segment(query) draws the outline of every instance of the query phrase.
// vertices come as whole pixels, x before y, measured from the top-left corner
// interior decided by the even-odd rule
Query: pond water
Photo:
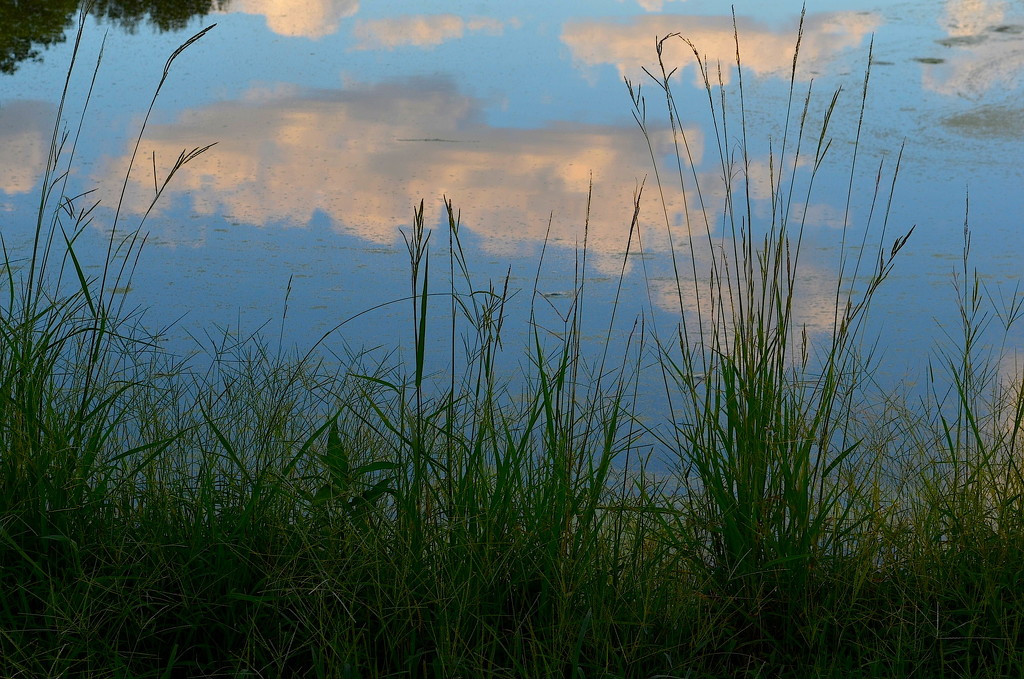
[[[102,202],[79,242],[95,274],[143,117],[169,54],[192,34],[216,22],[216,27],[177,58],[161,91],[125,187],[119,229],[139,225],[155,190],[181,151],[217,144],[177,172],[142,227],[149,236],[130,287],[120,290],[129,306],[147,307],[146,323],[167,330],[168,347],[182,352],[216,326],[257,330],[307,348],[338,324],[374,306],[322,341],[328,352],[351,347],[407,348],[412,326],[408,304],[384,304],[409,294],[408,254],[402,237],[421,198],[431,228],[437,290],[443,289],[448,262],[444,197],[461,212],[463,246],[478,286],[508,276],[512,298],[505,334],[509,366],[523,362],[531,300],[556,324],[572,293],[580,243],[587,223],[587,336],[599,344],[622,276],[617,322],[627,331],[639,313],[666,334],[678,323],[664,206],[677,239],[701,222],[675,185],[665,99],[647,71],[657,69],[656,38],[677,32],[716,65],[735,95],[733,5],[741,52],[754,214],[771,214],[768,183],[783,137],[800,1],[596,0],[589,2],[445,3],[444,9],[415,2],[238,0],[124,3],[108,0],[87,21],[66,115],[73,133],[101,44],[104,52],[77,148],[71,182]],[[879,337],[881,374],[905,384],[917,380],[945,332],[956,336],[959,316],[951,276],[961,265],[966,200],[970,194],[971,256],[990,295],[1004,304],[1020,296],[1024,149],[1024,3],[1004,0],[811,0],[807,5],[796,81],[796,110],[813,80],[810,126],[818,125],[835,89],[843,88],[831,121],[832,144],[810,199],[792,198],[792,209],[805,220],[804,285],[797,297],[799,321],[816,337],[828,332],[833,314],[836,263],[845,222],[850,243],[869,219],[876,169],[884,163],[882,205],[901,145],[905,146],[884,237],[887,243],[917,225],[874,305],[868,339]],[[53,3],[47,17],[18,8],[0,31],[6,47],[0,84],[0,215],[6,248],[22,254],[31,238],[46,155],[77,27],[76,3]],[[693,171],[706,188],[711,231],[721,238],[721,160],[693,52],[674,38],[663,52],[692,154]],[[659,198],[652,160],[624,79],[642,87],[650,135],[667,197]],[[639,225],[645,255],[626,258],[635,192],[644,182]],[[1006,347],[993,345],[1006,379],[1014,378],[1021,333],[1012,327]],[[870,86],[859,145],[853,145],[872,40]],[[855,147],[858,161],[852,200],[847,208],[847,184]],[[738,153],[736,129],[726,153]],[[880,206],[871,224],[881,229]]]

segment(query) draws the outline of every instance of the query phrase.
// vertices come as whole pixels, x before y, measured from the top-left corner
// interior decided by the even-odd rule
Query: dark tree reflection
[[[48,0],[44,2],[29,0],[3,0],[0,4],[0,70],[4,73],[14,73],[19,63],[27,59],[39,59],[40,49],[65,40],[65,31],[70,25],[79,4],[78,0]]]
[[[91,10],[93,14],[112,20],[129,30],[134,30],[141,22],[146,21],[163,31],[171,31],[183,29],[193,17],[206,15],[212,11],[226,9],[231,0],[95,0]]]
[[[133,31],[141,24],[146,23],[164,31],[181,30],[195,17],[206,15],[213,11],[226,9],[231,0],[93,0],[0,0],[0,72],[9,74],[15,72],[22,61],[41,59],[44,48],[65,41],[82,5],[89,5],[93,15],[116,24],[129,31]]]

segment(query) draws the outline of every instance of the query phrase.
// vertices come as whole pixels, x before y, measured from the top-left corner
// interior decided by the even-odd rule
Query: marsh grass
[[[756,652],[807,645],[808,621],[818,597],[815,571],[831,571],[830,560],[851,558],[868,516],[861,512],[862,475],[871,468],[849,416],[852,397],[863,382],[866,367],[858,353],[864,316],[913,229],[895,238],[890,247],[882,247],[899,158],[888,187],[882,183],[884,166],[879,166],[870,196],[869,222],[856,229],[866,235],[875,228],[870,219],[883,222],[873,263],[862,254],[850,261],[841,245],[831,331],[826,339],[811,338],[796,319],[801,253],[807,214],[792,209],[797,197],[808,205],[831,145],[829,123],[842,94],[836,90],[817,125],[811,120],[812,85],[798,100],[796,76],[803,26],[797,36],[782,138],[769,144],[770,215],[755,215],[755,193],[738,34],[734,92],[725,87],[720,64],[716,73],[689,41],[707,93],[723,185],[721,211],[709,207],[695,171],[687,178],[683,167],[695,167],[672,88],[671,73],[661,57],[666,42],[685,39],[673,34],[658,41],[659,70],[649,73],[664,95],[673,133],[678,187],[668,187],[657,174],[659,196],[673,190],[699,196],[701,223],[686,222],[686,240],[672,246],[680,324],[674,347],[664,346],[662,360],[668,400],[674,403],[673,421],[679,423],[668,442],[689,474],[680,481],[688,488],[685,502],[676,512],[663,513],[666,532],[674,535],[680,549],[692,555],[710,589],[736,609],[728,624],[740,646],[749,638]],[[851,204],[860,192],[856,162],[870,70],[861,93],[861,111],[850,164],[844,233],[852,232]],[[630,85],[637,123],[647,137],[646,103],[639,89]],[[698,264],[698,252],[713,253]],[[688,258],[691,276],[681,273]]]
[[[963,331],[935,350],[931,396],[920,405],[894,398],[870,401],[871,363],[864,356],[864,318],[910,232],[885,233],[896,170],[862,190],[855,152],[849,168],[848,203],[867,198],[869,219],[843,233],[875,233],[875,254],[846,257],[835,287],[832,331],[824,339],[810,336],[797,320],[803,218],[792,209],[797,185],[809,196],[829,154],[829,119],[842,100],[838,92],[817,124],[809,115],[812,90],[797,98],[794,72],[784,137],[772,146],[770,217],[753,212],[738,35],[735,89],[726,88],[694,47],[718,133],[725,200],[716,208],[693,174],[668,68],[651,71],[676,136],[675,187],[652,153],[656,174],[648,189],[702,196],[702,226],[677,237],[668,221],[680,326],[672,333],[612,305],[604,348],[589,356],[581,325],[591,313],[585,223],[570,297],[548,309],[534,286],[524,374],[518,382],[499,372],[512,277],[480,283],[463,251],[459,211],[446,199],[447,234],[431,235],[421,202],[404,237],[409,256],[412,365],[355,356],[340,370],[311,350],[301,355],[230,330],[208,332],[203,360],[166,356],[110,290],[128,285],[144,239],[141,227],[124,230],[115,216],[100,279],[89,279],[74,245],[94,214],[88,195],[65,195],[75,145],[57,122],[44,179],[34,246],[25,259],[7,253],[0,337],[0,673],[5,676],[626,677],[795,676],[1019,676],[1024,563],[1020,442],[1024,403],[1019,382],[999,381],[980,340],[994,317],[1007,334],[1022,313],[1019,301],[992,309],[969,259],[969,234],[956,284]],[[635,407],[652,356],[673,414],[666,426],[642,424]],[[438,379],[427,368],[432,328],[446,327],[448,371]],[[639,125],[647,135],[646,99],[631,85]],[[676,460],[677,475],[655,473],[652,455]],[[634,216],[626,251],[643,252],[639,221]],[[206,150],[183,152],[167,176]],[[203,31],[167,59],[160,85],[178,57]],[[623,343],[607,350],[621,321]]]

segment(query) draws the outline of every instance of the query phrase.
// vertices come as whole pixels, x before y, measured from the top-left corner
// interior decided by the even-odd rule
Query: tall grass
[[[33,242],[22,269],[5,248],[6,295],[0,326],[0,398],[3,403],[0,428],[6,437],[3,462],[5,539],[41,574],[44,563],[34,561],[13,537],[30,534],[39,541],[40,554],[75,554],[75,543],[71,539],[87,516],[78,509],[102,504],[169,443],[158,439],[125,448],[111,447],[110,436],[131,418],[130,402],[139,388],[147,389],[138,365],[127,358],[131,354],[145,355],[152,345],[121,306],[113,289],[128,284],[143,240],[140,236],[141,224],[125,233],[116,217],[109,230],[109,240],[101,281],[88,280],[74,244],[92,222],[95,205],[87,194],[68,195],[68,180],[92,89],[91,85],[75,133],[64,129],[63,111],[84,28],[83,13],[46,163]],[[171,174],[205,148],[179,158]],[[99,58],[91,78],[94,84],[99,67]],[[168,59],[165,75],[179,50]]]
[[[999,381],[980,341],[994,317],[1006,333],[1022,315],[1019,299],[991,311],[970,259],[968,230],[957,286],[963,333],[936,350],[931,369],[934,389],[926,403],[867,400],[873,365],[864,354],[865,316],[911,233],[886,233],[898,162],[862,190],[856,142],[849,161],[845,237],[874,233],[875,251],[841,244],[843,264],[835,283],[831,332],[813,336],[799,321],[805,204],[830,160],[830,120],[844,98],[837,92],[815,120],[812,89],[798,96],[795,56],[782,138],[771,143],[769,216],[755,211],[738,34],[734,89],[693,48],[715,126],[723,187],[696,173],[666,63],[651,70],[677,142],[670,173],[655,154],[653,187],[664,199],[679,326],[669,334],[646,312],[626,324],[621,351],[607,350],[627,310],[619,308],[625,263],[603,348],[589,354],[581,325],[598,307],[590,301],[585,219],[570,298],[543,317],[534,283],[523,376],[501,374],[511,279],[480,282],[462,245],[460,214],[446,199],[444,235],[433,235],[421,201],[404,236],[409,255],[411,365],[354,356],[343,369],[333,368],[313,349],[301,355],[270,347],[261,335],[210,334],[205,360],[189,362],[167,356],[110,291],[131,277],[145,238],[116,211],[99,279],[88,278],[75,245],[97,211],[87,195],[69,195],[65,182],[76,145],[58,120],[45,173],[33,249],[23,259],[5,251],[6,296],[0,320],[0,673],[4,676],[382,676],[663,677],[756,676],[1020,676],[1022,555],[1020,434],[1024,400],[1018,382]],[[635,407],[651,356],[672,421],[643,425]],[[683,235],[667,216],[673,190],[700,203]],[[447,330],[445,375],[431,376],[428,349],[438,326]],[[639,191],[626,252],[642,250]],[[637,122],[649,141],[646,98],[631,84]],[[676,477],[649,470],[653,452],[676,463]],[[177,59],[205,30],[168,58],[157,93]],[[181,154],[167,178],[209,146]],[[865,121],[868,77],[864,79],[858,121]],[[867,201],[866,222],[854,223],[858,201]]]
[[[669,400],[675,403],[674,421],[680,423],[669,442],[692,475],[681,480],[688,487],[687,500],[665,525],[684,551],[692,554],[710,588],[734,600],[737,610],[737,641],[749,636],[758,643],[803,645],[809,611],[817,597],[814,571],[831,569],[830,560],[848,560],[862,534],[861,480],[848,473],[871,471],[850,415],[850,405],[867,369],[858,355],[864,316],[913,229],[897,237],[890,247],[878,246],[873,265],[861,252],[850,262],[841,247],[831,332],[826,338],[809,338],[794,309],[803,271],[800,265],[807,212],[794,210],[797,200],[810,205],[818,175],[831,148],[830,121],[842,94],[836,90],[817,125],[811,118],[812,86],[797,100],[797,70],[803,25],[794,52],[782,138],[769,145],[770,213],[763,218],[756,214],[751,143],[749,139],[739,38],[736,34],[735,92],[727,94],[720,65],[717,74],[688,40],[707,93],[723,184],[720,209],[704,202],[708,189],[698,179],[663,53],[665,42],[685,40],[675,33],[658,41],[659,68],[654,80],[664,95],[673,132],[677,186],[669,187],[657,176],[659,195],[674,190],[699,196],[699,223],[685,223],[687,239],[672,248],[680,323],[673,352],[666,346],[662,355]],[[879,166],[869,197],[868,223],[855,228],[866,236],[880,219],[883,240],[899,162],[898,156],[889,186],[883,185],[884,165]],[[861,193],[856,165],[870,70],[861,93],[861,110],[849,166],[844,233],[853,232],[850,205]],[[632,86],[636,121],[648,136],[645,100]],[[684,274],[678,261],[690,259],[690,276]]]

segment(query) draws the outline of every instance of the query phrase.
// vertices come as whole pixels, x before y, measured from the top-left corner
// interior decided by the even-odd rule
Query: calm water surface
[[[522,360],[527,314],[545,236],[549,241],[538,285],[551,328],[567,305],[592,182],[586,272],[591,302],[586,331],[594,339],[604,334],[627,247],[635,188],[646,180],[639,221],[646,255],[628,258],[618,318],[624,333],[640,312],[665,335],[678,321],[665,221],[646,142],[636,123],[624,78],[641,85],[662,177],[671,168],[664,100],[644,70],[656,68],[655,38],[677,31],[711,61],[730,66],[735,52],[729,3],[703,0],[595,0],[591,2],[445,3],[444,9],[415,2],[231,0],[212,4],[205,16],[119,21],[108,16],[89,19],[68,115],[75,122],[101,42],[107,42],[71,178],[78,190],[96,187],[101,205],[80,243],[95,264],[130,161],[134,137],[169,53],[203,26],[218,25],[175,62],[147,130],[123,200],[123,225],[137,224],[153,196],[153,167],[161,180],[181,150],[218,143],[178,173],[143,227],[150,235],[126,301],[147,308],[152,327],[171,325],[167,346],[182,352],[216,325],[252,331],[265,324],[275,341],[284,317],[284,341],[308,347],[332,327],[361,311],[407,294],[409,273],[402,233],[423,198],[429,226],[443,225],[443,196],[461,210],[465,247],[478,284],[509,274],[514,296],[506,336],[510,366]],[[798,100],[814,82],[811,119],[816,126],[835,89],[843,88],[832,122],[833,145],[810,199],[792,201],[807,227],[798,321],[820,338],[831,326],[837,251],[845,221],[855,235],[868,218],[875,172],[881,162],[889,172],[906,142],[885,239],[917,228],[872,311],[884,376],[912,383],[958,317],[951,275],[960,264],[966,199],[969,191],[973,258],[993,299],[1013,300],[1022,276],[1024,3],[999,0],[809,0],[797,76]],[[0,224],[8,250],[24,253],[31,234],[42,169],[75,32],[69,23],[66,42],[36,38],[37,59],[13,59],[0,81]],[[755,215],[768,215],[769,151],[780,147],[801,2],[734,2],[742,55]],[[675,39],[665,50],[698,177],[711,207],[713,233],[722,196],[718,147],[691,50]],[[353,320],[325,340],[325,348],[400,346],[411,328],[406,305],[389,305]],[[864,75],[873,38],[873,61],[853,201],[846,215],[846,191]],[[665,197],[675,238],[699,228],[691,192],[685,205],[677,184]],[[1013,379],[1020,334],[1013,328],[1007,348],[996,347],[1005,379]],[[447,233],[437,231],[432,266],[442,287]],[[734,93],[736,75],[727,67],[723,75]]]

